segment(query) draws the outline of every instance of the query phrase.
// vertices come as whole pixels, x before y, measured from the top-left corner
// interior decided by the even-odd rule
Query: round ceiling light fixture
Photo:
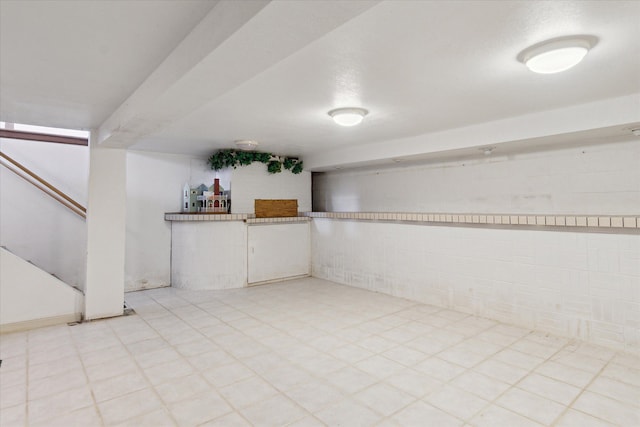
[[[342,126],[354,126],[360,124],[368,113],[367,109],[359,108],[338,108],[328,112],[328,115],[331,116],[334,122]]]
[[[246,151],[251,151],[255,149],[258,145],[258,142],[254,140],[237,140],[236,139],[235,144],[239,150]]]
[[[551,39],[534,45],[522,51],[518,56],[518,60],[526,65],[533,72],[544,74],[551,74],[561,72],[569,69],[581,62],[588,52],[597,42],[597,38],[593,36],[582,35],[580,36],[569,36]]]
[[[488,156],[492,154],[495,149],[495,147],[484,147],[479,149],[481,151],[482,151],[485,156]]]

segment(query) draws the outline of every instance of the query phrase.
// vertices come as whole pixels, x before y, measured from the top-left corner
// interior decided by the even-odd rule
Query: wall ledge
[[[302,222],[306,222],[310,221],[309,212],[304,212],[294,217],[280,217],[256,218],[254,214],[209,214],[187,213],[165,213],[165,220],[170,221],[243,221],[249,224],[287,223]]]
[[[378,212],[308,212],[304,215],[314,218],[382,222],[391,222],[405,224],[417,224],[471,227],[543,230],[622,233],[629,234],[640,234],[640,215],[619,216],[601,215],[564,215],[516,214],[440,213]]]

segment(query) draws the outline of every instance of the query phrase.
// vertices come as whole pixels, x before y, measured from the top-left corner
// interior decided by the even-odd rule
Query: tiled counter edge
[[[623,216],[595,215],[529,215],[491,214],[417,213],[383,212],[308,212],[303,215],[315,218],[322,218],[348,220],[393,222],[414,224],[418,223],[440,225],[459,226],[524,228],[529,229],[549,229],[569,231],[617,232],[640,234],[640,215]]]
[[[255,218],[255,214],[203,214],[165,213],[165,220],[170,221],[243,221],[250,225],[258,224],[287,223],[309,222],[312,218],[306,213],[302,214],[296,217],[259,218]]]
[[[532,229],[550,229],[572,231],[579,229],[587,232],[592,231],[603,232],[612,231],[636,234],[640,232],[640,215],[619,216],[599,215],[528,215],[494,214],[426,213],[378,212],[304,212],[296,217],[270,218],[257,218],[252,214],[203,214],[165,213],[165,220],[170,221],[243,221],[249,224],[304,222],[312,218],[322,218],[348,220],[393,222],[414,224],[418,223],[440,225],[488,227],[514,227]]]

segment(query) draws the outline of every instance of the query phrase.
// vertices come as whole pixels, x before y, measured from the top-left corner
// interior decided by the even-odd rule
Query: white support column
[[[96,147],[93,138],[90,142],[90,162],[87,215],[87,278],[85,294],[85,316],[87,320],[116,316],[123,314],[124,292],[125,243],[126,221],[126,150]]]

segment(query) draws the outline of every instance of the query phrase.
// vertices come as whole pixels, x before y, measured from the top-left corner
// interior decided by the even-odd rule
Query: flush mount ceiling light
[[[235,143],[238,149],[244,151],[251,151],[255,149],[258,145],[258,142],[254,140],[236,140]]]
[[[571,36],[556,38],[539,43],[524,50],[518,55],[518,60],[526,65],[533,72],[544,74],[549,74],[561,72],[569,69],[581,62],[590,49],[596,44],[597,38],[593,36],[580,35],[582,36]]]
[[[359,108],[338,108],[328,112],[328,115],[333,118],[334,122],[342,126],[352,126],[360,124],[368,113],[367,109]]]

